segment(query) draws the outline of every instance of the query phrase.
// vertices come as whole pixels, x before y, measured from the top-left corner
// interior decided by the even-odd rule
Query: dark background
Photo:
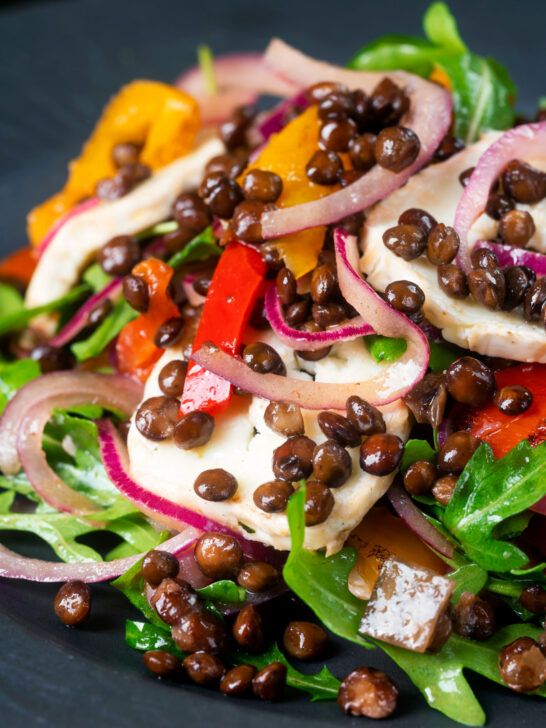
[[[207,42],[216,54],[228,51],[261,50],[274,34],[314,55],[343,64],[362,45],[383,33],[421,33],[421,16],[428,2],[310,0],[191,0],[95,0],[4,3],[0,2],[0,250],[5,252],[25,243],[24,220],[27,210],[63,186],[67,161],[76,155],[108,98],[124,83],[138,77],[171,81],[184,68],[194,64],[197,43]],[[317,727],[363,725],[365,721],[343,719],[335,703],[311,706],[305,697],[291,699],[273,708],[253,701],[232,700],[189,686],[163,685],[147,676],[138,655],[123,646],[122,621],[127,608],[122,598],[107,587],[95,587],[94,615],[86,630],[67,631],[51,613],[55,587],[0,581],[0,725],[6,728],[25,726],[115,726],[119,727],[193,725],[247,726],[259,722],[261,728]],[[545,1],[450,0],[464,40],[477,53],[494,56],[508,66],[519,88],[519,108],[534,113],[537,96],[546,93]],[[400,706],[394,718],[381,725],[409,728],[441,728],[455,725],[430,709],[402,673],[376,650],[371,654],[336,643],[330,667],[340,677],[359,664],[367,663],[386,669],[401,686]],[[472,680],[493,726],[536,726],[544,722],[544,706],[537,700],[517,697],[474,676]],[[28,538],[2,533],[2,543],[28,553]],[[47,559],[48,553],[39,549],[33,552]]]

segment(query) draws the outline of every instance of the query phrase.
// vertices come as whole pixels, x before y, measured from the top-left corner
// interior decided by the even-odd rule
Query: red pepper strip
[[[241,343],[243,334],[256,301],[263,292],[263,283],[266,271],[266,266],[257,250],[237,241],[230,241],[219,260],[208,290],[202,314],[193,345],[194,351],[200,348],[205,341],[211,341],[228,353],[237,354]],[[192,362],[188,369],[181,404],[181,415],[196,410],[218,413],[228,406],[231,395],[231,387],[230,383],[196,364]]]

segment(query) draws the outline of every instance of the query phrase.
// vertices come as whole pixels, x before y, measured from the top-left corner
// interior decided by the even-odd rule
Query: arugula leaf
[[[202,588],[196,590],[197,594],[204,599],[233,603],[243,603],[246,599],[246,590],[230,580],[220,580]]]
[[[488,571],[504,572],[525,567],[528,562],[528,556],[516,546],[508,541],[495,538],[494,530],[507,519],[525,510],[546,495],[546,480],[543,475],[546,462],[546,442],[534,448],[525,439],[501,459],[496,460],[490,445],[484,442],[474,454],[461,475],[452,498],[443,514],[443,523],[459,541],[470,559]]]
[[[469,591],[477,595],[486,585],[488,577],[488,573],[476,564],[468,563],[461,566],[454,571],[449,573],[449,578],[456,582],[456,587],[452,594],[451,601],[454,605],[458,602],[463,592]]]
[[[311,694],[311,702],[337,699],[340,682],[325,665],[320,672],[310,675],[302,673],[293,667],[279,649],[278,645],[274,643],[268,650],[257,655],[238,651],[230,655],[232,663],[236,665],[251,664],[259,671],[273,662],[283,662],[287,668],[287,677],[286,682],[289,686]]]
[[[39,364],[35,361],[31,359],[22,359],[15,362],[0,365],[0,414],[2,413],[7,403],[16,393],[19,389],[30,381],[40,376],[41,372]]]
[[[145,594],[145,582],[142,572],[143,557],[123,574],[110,584],[124,594],[127,598],[152,624],[147,626],[157,628],[162,631],[166,631],[170,638],[170,632],[168,627],[159,616],[155,610],[151,607]],[[149,647],[144,649],[157,649]],[[142,649],[138,647],[135,649]]]
[[[22,309],[0,316],[0,336],[5,334],[23,329],[30,321],[40,314],[54,312],[66,307],[76,302],[90,292],[90,288],[84,284],[74,288],[67,294],[46,304],[30,309]]]
[[[106,528],[111,532],[116,534],[123,539],[122,543],[107,554],[106,561],[150,551],[160,545],[169,535],[167,530],[159,532],[138,511],[112,520]]]
[[[158,650],[167,651],[182,660],[186,655],[178,647],[172,638],[168,626],[163,622],[163,626],[141,622],[126,620],[126,628],[125,641],[128,646],[139,651]]]
[[[213,234],[212,229],[210,226],[194,238],[181,250],[176,253],[169,259],[168,263],[171,267],[176,268],[182,264],[206,259],[213,256],[219,256],[223,250],[216,244],[216,238]]]
[[[77,342],[71,345],[71,350],[78,362],[81,362],[101,354],[110,342],[118,335],[125,325],[134,319],[138,316],[138,312],[131,308],[122,295],[115,303],[111,312],[92,333],[88,338]]]
[[[432,372],[436,373],[441,372],[448,368],[452,362],[462,356],[462,349],[455,350],[442,344],[428,340],[430,353],[429,366]]]
[[[352,548],[345,548],[327,559],[322,553],[310,551],[303,548],[305,524],[304,512],[305,496],[305,486],[302,482],[301,488],[290,499],[287,509],[287,513],[292,541],[290,553],[283,569],[283,576],[288,586],[313,609],[321,621],[332,631],[365,647],[370,647],[369,642],[359,635],[357,630],[361,620],[365,603],[350,593],[347,588],[347,577],[357,558],[356,550]]]
[[[448,6],[443,2],[434,2],[427,10],[423,19],[423,27],[426,35],[431,42],[443,48],[463,53],[468,49],[459,34],[455,18],[450,12]]]
[[[140,240],[163,235],[176,230],[180,227],[177,222],[173,220],[169,220],[155,224],[135,234],[135,237]]]
[[[364,337],[366,347],[376,362],[386,361],[391,362],[396,360],[406,351],[407,343],[405,339],[401,338],[393,338],[375,334],[371,334]]]
[[[85,271],[82,276],[83,282],[90,286],[95,294],[104,289],[112,279],[112,276],[105,273],[99,263],[92,263]]]
[[[16,313],[24,308],[24,302],[23,298],[17,289],[14,287],[5,283],[0,282],[0,310],[3,316]]]
[[[400,469],[403,474],[411,464],[419,460],[430,460],[436,463],[436,452],[426,440],[416,439],[409,439],[406,443],[400,465]]]

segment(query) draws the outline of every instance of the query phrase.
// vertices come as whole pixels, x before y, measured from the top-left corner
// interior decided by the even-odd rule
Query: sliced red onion
[[[279,559],[280,553],[256,541],[251,541],[222,524],[153,493],[144,488],[130,477],[127,450],[116,429],[109,420],[98,421],[99,443],[102,459],[107,475],[119,491],[145,514],[169,527],[179,530],[191,526],[202,531],[211,531],[223,533],[236,537],[241,543],[245,555],[249,558],[273,562]]]
[[[174,85],[184,90],[196,98],[199,103],[202,123],[207,124],[218,124],[231,117],[236,107],[255,103],[260,94],[265,94],[283,97],[291,97],[298,91],[296,86],[265,65],[261,54],[248,53],[244,54],[228,54],[214,59],[214,74],[218,89],[217,94],[207,94],[205,81],[201,69],[197,66],[179,76]]]
[[[281,306],[275,285],[271,285],[265,297],[265,309],[267,318],[272,328],[279,339],[292,348],[303,351],[314,351],[337,342],[353,340],[361,336],[374,333],[373,328],[360,317],[349,320],[331,329],[316,333],[297,330],[289,326],[283,318]]]
[[[262,374],[252,371],[244,362],[224,352],[209,341],[190,357],[204,368],[255,395],[271,401],[289,401],[308,409],[332,409],[343,410],[348,396],[357,395],[374,405],[384,405],[403,397],[426,373],[429,356],[428,342],[422,331],[412,322],[385,302],[358,274],[358,251],[356,238],[338,227],[334,233],[339,285],[344,297],[377,332],[388,336],[405,338],[407,342],[406,352],[378,375],[363,382],[337,384],[304,380],[272,374]]]
[[[99,198],[93,197],[85,201],[74,206],[69,212],[65,214],[57,220],[43,239],[42,239],[37,248],[37,256],[40,258],[61,228],[72,218],[97,206],[100,202]]]
[[[132,413],[140,400],[142,388],[139,382],[120,375],[110,375],[81,371],[62,372],[42,375],[22,387],[8,404],[0,421],[0,469],[6,474],[16,474],[22,465],[31,484],[46,502],[58,510],[80,515],[97,511],[98,507],[88,498],[67,486],[48,465],[42,447],[43,429],[55,408],[67,409],[84,404],[96,404],[128,415]]]
[[[501,267],[516,266],[528,266],[540,277],[546,275],[546,255],[525,249],[496,243],[488,241],[478,241],[473,248],[486,248],[494,252],[497,256]]]
[[[96,306],[108,299],[114,301],[119,297],[122,287],[122,279],[116,278],[108,283],[103,289],[89,298],[57,335],[48,342],[54,346],[64,346],[69,342],[89,324],[89,315]]]
[[[0,577],[39,582],[64,582],[72,580],[79,580],[90,583],[100,582],[112,579],[121,575],[137,562],[145,554],[140,554],[111,561],[67,563],[46,561],[21,556],[0,545]],[[194,544],[201,534],[191,527],[186,527],[182,532],[162,543],[159,548],[164,551],[168,551],[176,555],[186,550]]]
[[[214,236],[220,241],[222,240],[228,228],[228,222],[219,218],[214,215],[212,223],[212,231]]]
[[[321,199],[290,207],[267,212],[262,217],[262,233],[265,238],[275,238],[313,227],[332,224],[347,216],[363,210],[382,199],[402,185],[429,160],[448,130],[451,122],[452,99],[450,94],[439,85],[426,81],[410,73],[398,71],[387,75],[404,88],[410,100],[410,109],[403,119],[403,124],[414,131],[419,138],[421,146],[417,159],[401,173],[393,173],[377,165],[354,183]],[[362,89],[370,94],[379,81],[386,75],[382,72],[367,72],[348,70],[311,59],[276,38],[270,44],[264,56],[264,62],[301,89],[320,81],[332,81],[342,83],[352,89]]]
[[[536,512],[546,516],[546,497],[543,497],[543,498],[532,506],[531,505],[530,509]]]
[[[432,525],[414,503],[411,498],[403,488],[395,481],[390,487],[387,493],[390,502],[397,514],[418,537],[436,551],[447,558],[452,558],[454,551],[454,545],[441,532]]]
[[[458,265],[467,273],[471,268],[470,252],[468,240],[468,233],[474,223],[486,208],[488,198],[492,186],[508,162],[514,159],[523,159],[543,155],[546,151],[546,122],[522,125],[511,129],[504,134],[485,151],[478,161],[459,201],[456,211],[454,225],[461,242],[457,258]]]
[[[303,109],[309,105],[304,92],[300,92],[294,96],[281,102],[268,114],[262,119],[258,125],[258,130],[264,141],[267,141],[272,134],[277,133],[284,127],[285,117],[286,113],[293,107],[297,107]]]

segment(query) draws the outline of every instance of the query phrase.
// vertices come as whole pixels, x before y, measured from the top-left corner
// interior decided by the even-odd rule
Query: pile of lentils
[[[475,248],[471,254],[472,270],[466,275],[454,262],[460,243],[459,236],[453,227],[437,222],[427,211],[412,207],[400,215],[397,225],[383,232],[383,242],[394,254],[410,262],[425,253],[429,262],[437,267],[438,285],[445,294],[460,301],[471,295],[475,301],[492,311],[511,311],[521,306],[523,317],[529,321],[541,320],[546,327],[546,278],[538,278],[529,266],[518,265],[501,268],[496,254],[487,248]],[[497,242],[525,249],[536,231],[532,215],[526,210],[516,209],[516,203],[534,204],[546,198],[546,174],[519,160],[513,160],[507,164],[491,191],[485,212],[499,223]],[[471,167],[460,175],[461,184],[465,187],[473,170]]]

